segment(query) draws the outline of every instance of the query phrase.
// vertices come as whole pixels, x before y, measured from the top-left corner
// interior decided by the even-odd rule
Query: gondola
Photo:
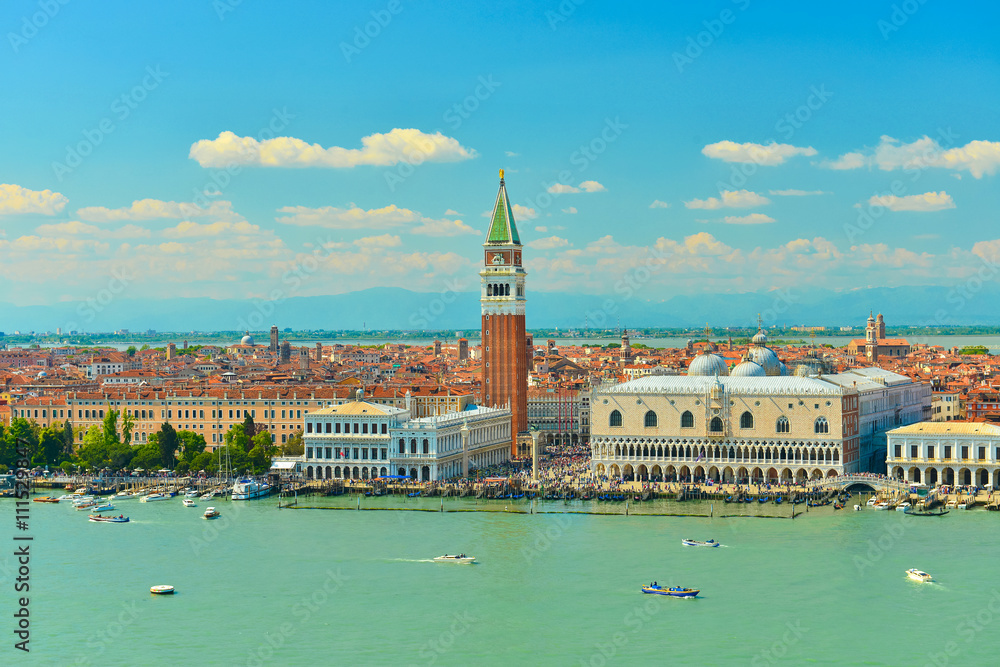
[[[912,507],[907,509],[902,512],[906,515],[917,516],[943,516],[949,513],[949,510],[944,509],[937,511],[912,511]]]

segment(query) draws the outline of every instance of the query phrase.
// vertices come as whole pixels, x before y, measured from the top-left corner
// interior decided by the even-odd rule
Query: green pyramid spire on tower
[[[497,198],[491,220],[491,225],[486,242],[493,244],[520,244],[519,236],[517,231],[513,213],[506,190],[502,168],[500,174],[500,185]]]

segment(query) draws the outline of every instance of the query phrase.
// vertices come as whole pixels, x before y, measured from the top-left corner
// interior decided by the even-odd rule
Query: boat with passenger
[[[235,482],[232,491],[232,500],[249,500],[264,497],[270,494],[274,488],[267,481],[258,481],[248,478],[244,478]]]
[[[111,517],[99,515],[89,515],[89,521],[93,522],[116,523],[124,523],[129,522],[129,517],[122,515],[115,517]]]
[[[468,564],[475,563],[475,558],[462,553],[458,555],[450,555],[446,554],[442,556],[435,557],[433,562]]]
[[[195,507],[196,505],[193,499],[185,497],[182,501],[183,506],[188,507]]]
[[[722,546],[713,539],[705,541],[701,541],[690,539],[683,539],[681,544],[685,546],[702,547],[717,547]]]
[[[213,507],[208,507],[203,514],[203,519],[214,519],[220,517],[221,513]]]
[[[184,497],[190,499],[194,499],[199,497],[200,493],[197,489],[188,489],[184,495]]]
[[[119,500],[141,498],[143,494],[136,492],[132,492],[124,491],[116,494],[111,498],[114,500]]]
[[[663,587],[654,582],[649,585],[641,588],[643,594],[650,594],[661,595],[678,598],[695,598],[700,593],[700,589],[694,589],[683,587]]]
[[[147,495],[140,498],[140,502],[147,502],[162,501],[169,500],[172,496],[166,493],[151,493]]]
[[[928,583],[933,581],[933,577],[929,573],[916,569],[909,569],[906,571],[907,577],[913,580],[924,583]]]

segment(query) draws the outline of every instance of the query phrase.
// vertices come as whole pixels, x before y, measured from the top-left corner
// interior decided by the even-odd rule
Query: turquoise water
[[[813,510],[797,519],[514,514],[503,509],[527,510],[528,504],[447,499],[445,509],[489,508],[490,512],[438,512],[279,510],[274,499],[238,504],[214,500],[224,517],[211,523],[200,518],[206,502],[185,509],[179,502],[118,501],[117,507],[133,519],[129,525],[94,524],[66,505],[31,505],[31,657],[13,650],[11,556],[0,558],[5,643],[0,650],[0,664],[114,665],[477,664],[603,665],[608,664],[994,664],[1000,644],[1000,582],[996,574],[1000,516],[980,511],[954,512],[940,519],[907,517],[895,512]],[[641,595],[638,588],[652,580],[701,588],[699,600],[681,600]],[[460,551],[476,556],[480,564],[468,566],[428,563],[433,556]],[[907,580],[903,572],[912,566],[931,572],[940,583],[921,584]],[[685,537],[722,541],[718,549],[684,548],[679,542]],[[303,499],[302,503],[353,506],[357,498]],[[9,500],[0,509],[8,541],[14,524]],[[152,597],[150,585],[175,584],[174,597]],[[539,509],[553,512],[585,506],[542,502]],[[407,502],[408,507],[440,508],[440,499]],[[789,507],[752,507],[757,513],[786,513]],[[677,504],[643,505],[642,511],[678,509]],[[682,509],[709,512],[708,503],[686,503]],[[598,505],[600,509],[624,513],[624,505]]]

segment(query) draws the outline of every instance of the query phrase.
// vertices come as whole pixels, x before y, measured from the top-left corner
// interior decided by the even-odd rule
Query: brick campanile
[[[518,457],[517,435],[528,431],[527,412],[527,382],[528,378],[525,321],[525,285],[526,273],[522,266],[522,249],[501,169],[499,189],[487,238],[484,244],[484,259],[481,273],[482,345],[482,374],[481,378],[483,405],[501,407],[509,405],[512,411],[511,456]]]

